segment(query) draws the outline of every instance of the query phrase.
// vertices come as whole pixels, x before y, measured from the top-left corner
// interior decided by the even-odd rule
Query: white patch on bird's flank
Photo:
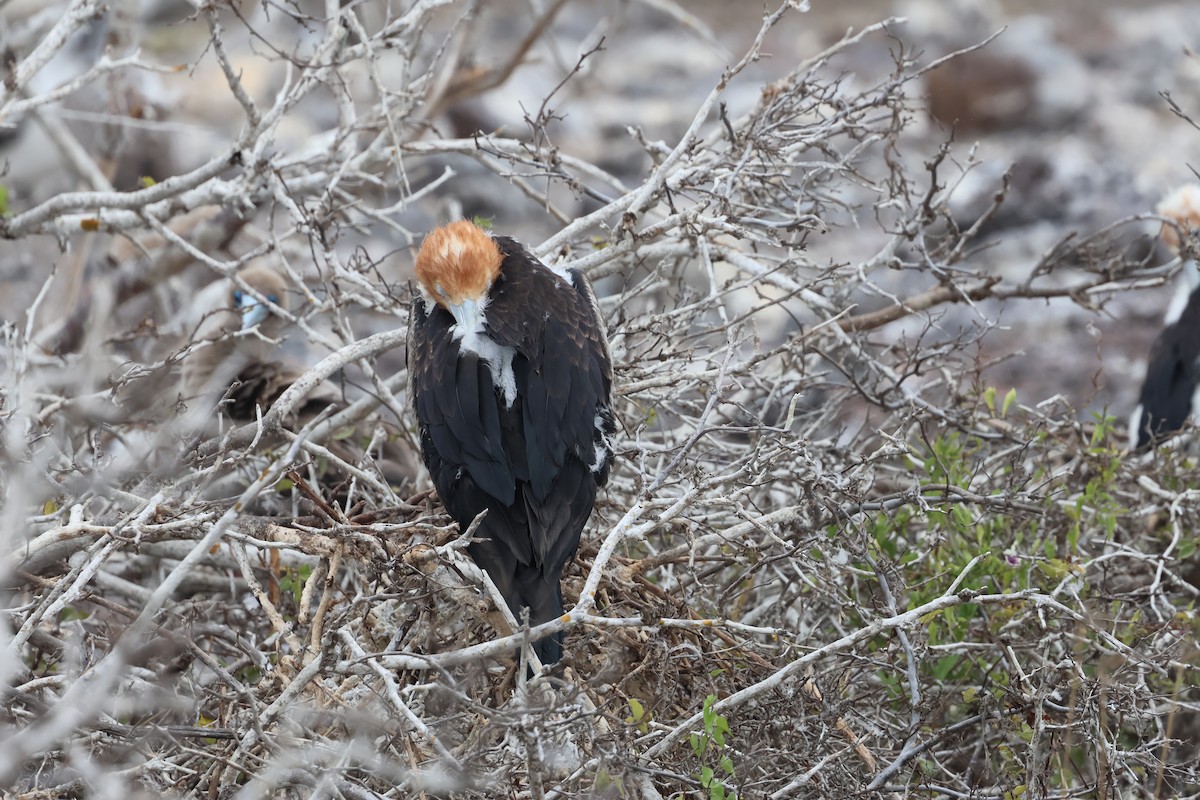
[[[598,473],[603,469],[604,465],[613,449],[611,440],[605,429],[606,419],[600,411],[594,417],[594,429],[598,438],[594,445],[594,460],[590,468],[591,472]]]
[[[1129,422],[1129,448],[1131,451],[1137,448],[1142,418],[1144,413],[1144,407],[1140,402],[1132,413]]]
[[[1189,260],[1184,262],[1181,276],[1181,282],[1175,293],[1167,310],[1164,321],[1167,326],[1173,324],[1180,319],[1188,303],[1192,293],[1200,287],[1200,272],[1195,261]]]
[[[590,468],[591,473],[598,473],[602,470],[610,449],[604,444],[598,443],[594,447],[594,461]]]
[[[570,262],[562,261],[557,261],[552,265],[547,265],[539,260],[537,262],[573,286],[577,286],[573,275],[579,275],[578,270],[572,269],[569,265]]]
[[[1200,267],[1194,259],[1189,259],[1182,264],[1181,276],[1185,284],[1192,290],[1200,288]]]
[[[1196,421],[1197,419],[1197,412],[1200,407],[1200,384],[1193,388],[1193,394],[1189,411],[1189,419]]]

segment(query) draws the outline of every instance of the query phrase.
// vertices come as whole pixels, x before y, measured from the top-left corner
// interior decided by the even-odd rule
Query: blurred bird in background
[[[239,271],[238,280],[224,279],[201,291],[197,302],[205,311],[191,338],[192,351],[183,359],[180,372],[180,397],[189,408],[189,419],[203,418],[208,426],[222,416],[236,423],[253,422],[307,371],[306,363],[288,358],[280,344],[289,321],[279,312],[291,312],[293,294],[282,274],[259,259]],[[396,427],[373,418],[342,432],[334,439],[323,444],[331,454],[354,466],[364,465],[364,449],[375,449],[373,463],[388,484],[396,487],[414,482],[418,468],[415,456],[396,433]],[[284,423],[296,431],[327,409],[336,410],[345,405],[344,392],[333,381],[325,380],[313,387]],[[320,482],[330,487],[344,477],[324,469]],[[375,429],[382,426],[382,438]],[[373,440],[377,448],[368,447]]]
[[[1188,237],[1200,229],[1200,186],[1190,183],[1169,194],[1156,208],[1158,214],[1174,221],[1179,226],[1164,225],[1161,235],[1164,242],[1183,259],[1180,285],[1165,317],[1166,325],[1152,345],[1138,403],[1130,420],[1130,447],[1134,449],[1155,445],[1184,426],[1189,417],[1194,417],[1199,400],[1197,392],[1200,382],[1200,271],[1179,231]]]
[[[288,286],[283,276],[260,261],[254,261],[238,273],[241,283],[231,279],[218,282],[220,293],[215,306],[208,309],[191,339],[197,347],[182,363],[180,381],[181,396],[185,403],[200,401],[212,406],[229,394],[224,410],[231,418],[246,420],[254,417],[256,404],[265,409],[299,374],[285,368],[274,358],[287,320],[272,309],[289,311]]]

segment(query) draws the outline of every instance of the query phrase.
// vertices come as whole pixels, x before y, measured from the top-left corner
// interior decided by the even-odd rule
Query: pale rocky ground
[[[1191,177],[1190,168],[1200,150],[1200,133],[1171,112],[1161,92],[1200,117],[1200,61],[1188,50],[1200,41],[1200,18],[1187,3],[1063,2],[1059,3],[915,0],[838,3],[815,0],[808,15],[793,18],[769,34],[766,57],[733,82],[725,97],[731,116],[752,106],[764,84],[852,29],[894,16],[908,19],[850,49],[836,61],[848,89],[887,73],[899,41],[919,51],[924,62],[1002,31],[978,65],[955,63],[914,92],[914,112],[902,154],[919,167],[949,135],[949,119],[931,119],[923,93],[934,92],[943,114],[960,119],[952,154],[962,164],[972,149],[979,163],[953,200],[964,227],[982,212],[1008,166],[1014,168],[1013,191],[965,266],[1012,275],[1028,274],[1042,253],[1071,233],[1084,236],[1128,215],[1150,212],[1161,195]],[[696,18],[681,25],[650,3],[571,3],[509,81],[468,110],[472,122],[511,136],[526,136],[525,114],[533,114],[581,55],[604,37],[604,46],[553,99],[558,120],[548,127],[558,147],[632,181],[645,170],[646,155],[627,130],[639,127],[647,140],[673,144],[727,64],[742,53],[759,27],[759,4],[711,0],[683,4]],[[1160,288],[1114,299],[1096,314],[1063,301],[950,309],[942,322],[949,333],[965,325],[998,324],[983,348],[987,358],[1013,355],[986,373],[985,382],[1016,389],[1031,403],[1061,392],[1079,411],[1107,409],[1123,416],[1133,404],[1144,356],[1172,290]],[[143,93],[161,127],[139,132],[126,145],[119,180],[135,182],[142,174],[160,178],[193,167],[209,155],[214,132],[236,132],[241,117],[210,60],[204,68],[148,79]],[[459,175],[444,187],[446,210],[495,217],[497,227],[537,243],[558,225],[529,199],[494,179],[475,181],[479,168],[467,161],[450,164]],[[64,255],[51,240],[0,244],[0,315],[15,321],[28,306],[50,265],[65,275],[89,245],[79,241]],[[11,207],[17,210],[70,185],[45,137],[25,131],[0,144]],[[185,63],[200,54],[207,34],[201,24],[172,22],[179,9],[161,1],[143,13],[142,47],[165,64]],[[885,236],[872,219],[846,220],[812,243],[813,258],[852,263],[876,253]],[[528,6],[514,1],[486,5],[478,24],[490,26],[495,53],[483,46],[473,57],[485,67],[527,32]],[[347,254],[364,245],[392,279],[407,280],[410,240],[391,231],[348,236],[339,245]],[[256,56],[250,41],[236,37],[230,42],[250,91],[268,98],[283,78],[278,65]],[[277,147],[296,146],[311,134],[301,118],[283,130]],[[1126,225],[1126,238],[1145,251],[1154,223]],[[276,13],[269,23],[303,45],[307,32]],[[416,237],[435,220],[417,210],[399,220]],[[412,160],[413,177],[426,180],[447,164]],[[314,130],[325,127],[331,110],[316,101],[308,113]],[[84,96],[71,101],[78,126],[89,122],[77,112],[100,101]],[[51,85],[72,67],[55,61],[41,80]],[[581,214],[593,206],[566,196],[563,208]],[[879,335],[906,335],[905,325],[894,325]],[[443,134],[453,132],[451,119],[434,121]],[[93,53],[98,43],[82,42],[75,51]],[[893,288],[903,295],[906,275],[900,273]]]

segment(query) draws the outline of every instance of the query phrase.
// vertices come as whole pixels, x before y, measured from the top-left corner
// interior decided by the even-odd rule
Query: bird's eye
[[[235,290],[232,297],[235,305],[241,305],[243,298],[243,292],[240,290]]]

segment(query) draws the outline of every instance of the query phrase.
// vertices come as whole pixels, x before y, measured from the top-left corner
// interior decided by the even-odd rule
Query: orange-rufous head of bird
[[[489,290],[499,275],[503,256],[493,237],[470,221],[461,220],[436,229],[427,235],[418,253],[415,268],[416,277],[427,294],[439,305],[451,312],[460,326],[475,328],[486,302]]]
[[[1174,221],[1179,227],[1164,224],[1161,234],[1163,240],[1172,250],[1179,252],[1181,248],[1180,229],[1186,234],[1200,228],[1200,185],[1188,184],[1178,188],[1166,196],[1156,207],[1156,211],[1159,215]]]

